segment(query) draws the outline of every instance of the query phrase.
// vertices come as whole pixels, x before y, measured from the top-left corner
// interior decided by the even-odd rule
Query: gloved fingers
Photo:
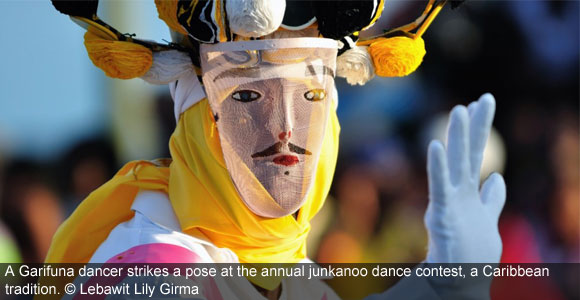
[[[492,173],[487,179],[484,183],[481,190],[480,196],[484,205],[492,215],[498,218],[502,210],[505,203],[506,197],[506,187],[505,182],[502,176],[497,173]]]
[[[470,112],[470,120],[469,127],[470,135],[469,139],[470,143],[470,165],[471,169],[470,176],[477,182],[479,182],[481,165],[485,146],[490,133],[492,123],[495,111],[495,102],[494,97],[488,93],[483,95],[482,95],[478,101],[469,105],[474,108]]]
[[[465,106],[455,106],[451,112],[448,131],[447,142],[447,160],[449,164],[450,176],[451,184],[458,185],[464,177],[469,176],[470,169],[469,164],[469,138],[468,134],[469,122],[468,112]]]
[[[434,140],[429,144],[428,151],[428,156],[427,158],[428,162],[427,166],[429,186],[429,195],[430,201],[436,202],[437,206],[442,205],[446,205],[447,197],[450,186],[449,171],[444,147],[440,141]]]
[[[468,111],[470,119],[472,119],[474,111],[476,110],[478,103],[478,101],[474,101],[470,103],[467,108],[468,108]]]

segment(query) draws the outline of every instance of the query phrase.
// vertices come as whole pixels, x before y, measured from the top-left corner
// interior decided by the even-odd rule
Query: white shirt
[[[169,244],[182,247],[189,250],[199,257],[201,263],[239,263],[238,259],[234,252],[226,248],[220,248],[207,241],[190,236],[181,232],[178,220],[174,213],[168,197],[165,193],[153,191],[141,191],[135,199],[131,209],[135,211],[135,216],[130,220],[120,224],[113,229],[106,240],[102,243],[91,258],[90,263],[103,263],[132,248],[149,244]],[[287,277],[283,279],[280,300],[326,299],[326,300],[339,298],[326,284],[319,280],[311,280],[301,277]],[[217,289],[223,299],[265,299],[247,279],[243,277],[224,278],[219,276],[214,278]],[[308,259],[302,262],[313,262]]]

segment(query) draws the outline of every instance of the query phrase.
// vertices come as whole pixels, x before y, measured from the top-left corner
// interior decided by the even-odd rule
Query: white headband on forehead
[[[336,40],[321,38],[303,37],[305,38],[266,39],[262,40],[245,41],[237,42],[228,42],[213,44],[202,44],[200,48],[200,52],[202,56],[210,52],[246,51],[257,50],[269,50],[291,48],[319,48],[338,49],[338,43]]]
[[[234,51],[269,50],[289,48],[322,48],[337,49],[337,41],[331,39],[315,38],[291,38],[289,39],[276,39],[221,43],[215,44],[202,44],[201,49],[201,55],[204,56],[211,52]],[[195,104],[206,97],[206,93],[193,68],[189,72],[185,72],[178,80],[169,84],[171,96],[174,102],[174,114],[177,122],[182,113]],[[333,99],[337,99],[336,95]]]
[[[227,81],[231,78],[236,77],[236,85],[240,85],[256,81],[256,79],[265,80],[275,78],[280,78],[280,74],[285,74],[286,78],[300,78],[309,77],[320,82],[324,81],[323,77],[329,75],[334,78],[334,70],[325,66],[324,61],[320,59],[316,59],[308,62],[301,62],[288,65],[274,65],[265,70],[261,69],[232,69],[227,67],[219,69],[217,68],[206,73],[203,75],[213,79],[213,82],[223,81]]]

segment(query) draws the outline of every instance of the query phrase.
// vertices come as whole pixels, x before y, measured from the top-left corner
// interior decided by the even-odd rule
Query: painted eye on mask
[[[313,101],[313,102],[317,101],[321,101],[325,99],[326,95],[326,93],[324,89],[314,89],[309,91],[304,94],[304,98],[309,101]]]
[[[251,102],[259,99],[263,96],[260,93],[252,90],[241,90],[233,93],[231,97],[235,100],[237,101],[244,102]]]

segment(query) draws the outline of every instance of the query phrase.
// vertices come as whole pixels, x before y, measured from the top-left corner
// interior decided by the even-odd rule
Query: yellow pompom
[[[184,35],[188,35],[187,31],[180,25],[177,18],[178,0],[154,0],[157,8],[159,18],[164,21],[171,30],[178,32]]]
[[[152,64],[153,60],[152,51],[146,47],[135,43],[129,42],[110,40],[103,39],[90,31],[87,31],[84,37],[85,41],[84,43],[90,58],[94,65],[101,69],[110,77],[124,79],[130,79],[142,76],[148,71]]]
[[[421,63],[426,52],[423,39],[420,36],[415,39],[404,36],[397,36],[399,37],[383,38],[369,45],[368,51],[372,58],[374,65],[376,74],[385,77],[400,77],[405,76],[415,71]]]

